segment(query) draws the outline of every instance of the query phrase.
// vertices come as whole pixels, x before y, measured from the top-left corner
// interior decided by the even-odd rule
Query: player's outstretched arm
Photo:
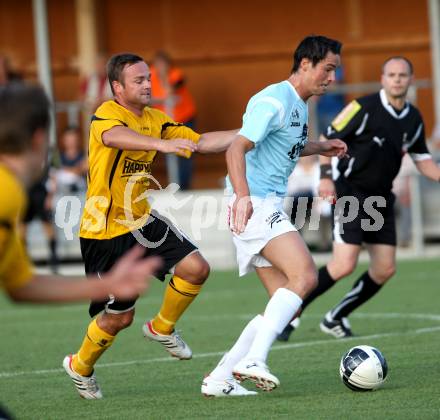
[[[222,131],[217,131],[213,132],[203,133],[198,143],[198,152],[203,153],[219,153],[225,151],[231,144],[239,130],[235,128],[234,130]]]
[[[416,160],[415,164],[419,172],[426,177],[434,181],[439,182],[440,182],[440,168],[435,162],[432,158],[431,158],[423,160],[417,161]]]
[[[347,145],[342,140],[336,139],[332,139],[324,142],[318,141],[311,141],[307,142],[300,156],[306,156],[316,154],[322,155],[327,157],[331,157],[335,156],[339,158],[346,157],[347,155]]]
[[[127,127],[121,126],[117,126],[105,131],[102,135],[102,140],[104,145],[108,147],[124,150],[132,150],[143,151],[156,150],[165,153],[175,153],[184,156],[186,151],[193,152],[197,150],[198,146],[190,140],[184,139],[165,140],[143,135],[142,135]]]
[[[111,294],[121,300],[130,300],[145,292],[149,285],[151,277],[161,264],[160,259],[155,257],[142,258],[144,251],[142,247],[135,247],[120,258],[111,271],[105,274],[101,278],[95,277],[89,279],[57,276],[34,275],[30,281],[25,286],[7,291],[9,296],[16,301],[39,302],[69,302],[85,300],[104,300]]]

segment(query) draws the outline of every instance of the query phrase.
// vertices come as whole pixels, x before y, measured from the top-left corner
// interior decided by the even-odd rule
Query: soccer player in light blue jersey
[[[322,36],[308,36],[300,43],[295,52],[292,73],[287,80],[268,86],[250,99],[243,120],[243,125],[226,154],[228,173],[227,182],[233,194],[230,206],[230,224],[236,249],[240,276],[255,269],[270,297],[263,315],[258,315],[249,322],[234,345],[217,366],[203,381],[201,389],[202,393],[209,396],[225,396],[256,395],[242,386],[238,382],[249,378],[262,390],[269,391],[279,386],[279,379],[268,370],[266,360],[272,343],[298,311],[304,298],[316,287],[317,281],[316,267],[305,243],[282,209],[282,202],[286,191],[287,179],[300,156],[314,154],[343,157],[347,149],[345,143],[337,139],[324,142],[308,142],[307,101],[312,95],[323,95],[335,78],[335,70],[340,64],[341,43]]]

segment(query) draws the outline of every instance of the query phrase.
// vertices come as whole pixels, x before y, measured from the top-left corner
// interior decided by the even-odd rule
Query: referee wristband
[[[320,166],[320,179],[328,179],[332,180],[332,165],[330,164],[323,164],[321,165]]]

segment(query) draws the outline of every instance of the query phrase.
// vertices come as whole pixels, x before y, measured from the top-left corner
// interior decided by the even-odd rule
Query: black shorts
[[[352,218],[349,215],[349,205],[347,201],[343,208],[339,205],[333,207],[333,240],[337,243],[345,243],[357,245],[361,245],[362,243],[381,244],[396,246],[396,230],[394,206],[395,200],[395,196],[391,191],[386,194],[373,194],[362,191],[352,186],[345,181],[337,181],[335,184],[338,200],[344,197],[353,197],[349,200],[356,200],[359,204],[359,209],[355,217],[352,221],[344,221]],[[381,197],[384,207],[380,207],[375,197]],[[356,207],[352,207],[352,212]]]
[[[162,267],[154,276],[164,282],[165,277],[176,264],[186,256],[198,249],[190,240],[170,223],[166,223],[162,220],[154,216],[150,216],[146,225],[135,232],[131,232],[106,240],[101,240],[80,238],[81,251],[85,266],[85,270],[87,274],[101,274],[109,271],[118,258],[134,246],[139,243],[145,247],[145,255],[153,256],[156,255],[161,257],[163,261]],[[115,313],[127,311],[134,307],[136,300],[128,301],[120,301],[110,298],[110,300],[101,302],[92,302],[89,309],[91,318],[103,310]],[[135,235],[139,235],[140,242],[136,239]]]

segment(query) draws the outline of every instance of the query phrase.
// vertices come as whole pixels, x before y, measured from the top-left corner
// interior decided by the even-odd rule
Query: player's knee
[[[202,258],[200,258],[196,267],[194,267],[194,276],[198,283],[200,284],[204,283],[207,279],[210,273],[210,267],[207,261]]]
[[[176,267],[175,274],[190,283],[197,284],[203,284],[209,276],[210,272],[210,267],[208,263],[200,254],[196,253],[188,257],[188,259],[185,259],[182,264],[178,264]]]
[[[129,327],[132,323],[134,319],[134,311],[128,311],[130,312],[126,312],[117,314],[111,314],[114,315],[110,317],[106,317],[105,324],[113,331],[120,331],[124,329]]]
[[[328,265],[328,268],[331,273],[334,280],[336,281],[351,274],[352,274],[356,267],[356,261],[353,261],[349,259],[346,260],[334,261],[331,262],[333,263]]]
[[[388,280],[395,274],[396,270],[396,268],[394,264],[383,267],[379,269],[371,270],[372,272],[372,276],[377,282],[384,283]]]
[[[125,313],[121,314],[120,320],[119,321],[119,325],[121,330],[127,328],[133,323],[134,317],[134,313],[130,311],[130,312]]]

